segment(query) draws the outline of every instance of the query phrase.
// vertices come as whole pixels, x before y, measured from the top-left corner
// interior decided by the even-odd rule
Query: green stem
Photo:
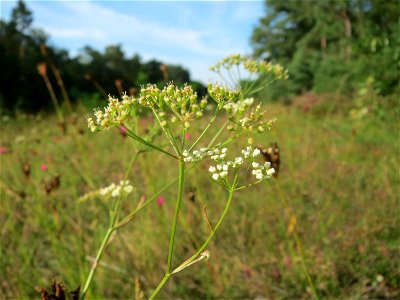
[[[151,108],[153,112],[153,114],[158,122],[164,133],[167,137],[171,144],[177,155],[179,155],[179,150],[172,133],[168,125],[168,133],[167,130],[162,124],[161,120],[160,120],[158,115],[155,109],[153,108]]]
[[[89,273],[80,297],[81,300],[85,298],[87,292],[92,282],[94,274],[96,270],[100,260],[111,237],[113,232],[118,228],[114,226],[117,221],[118,217],[118,213],[122,199],[121,195],[116,201],[113,211],[110,218],[110,222],[109,226],[98,251],[94,262]],[[127,180],[132,167],[140,155],[141,151],[136,151],[135,155],[129,165],[124,179]]]
[[[229,195],[226,206],[225,207],[222,213],[220,218],[212,231],[206,240],[203,244],[198,250],[190,259],[186,261],[186,264],[188,264],[195,260],[203,251],[207,246],[214,236],[224,219],[228,211],[232,201],[234,192],[235,191],[234,186],[234,184],[230,190]]]
[[[128,224],[134,217],[136,214],[137,213],[146,207],[153,201],[163,192],[169,188],[173,184],[178,180],[178,177],[166,185],[140,206],[130,213],[125,217],[113,228],[118,229]]]
[[[178,159],[178,157],[158,147],[143,139],[138,136],[131,131],[132,130],[127,129],[127,135],[132,138],[151,148],[163,153],[167,155],[176,159]]]
[[[102,256],[110,238],[111,237],[114,230],[113,228],[108,228],[108,229],[105,236],[104,237],[100,247],[98,250],[96,257],[85,283],[84,287],[80,296],[81,300],[85,299],[86,294],[90,286],[93,279],[94,274],[100,260]]]
[[[191,258],[186,261],[185,260],[185,265],[188,265],[196,259],[203,251],[207,246],[213,237],[223,221],[228,211],[231,204],[233,198],[234,188],[234,184],[233,184],[229,194],[228,200],[219,220],[207,239],[199,249]],[[174,275],[170,270],[168,271],[167,271],[162,280],[153,292],[149,298],[149,300],[153,300],[157,295],[163,286],[166,284],[170,277]]]
[[[153,201],[163,192],[173,185],[179,178],[179,176],[178,176],[158,191],[150,198],[146,201],[139,207],[130,213],[123,219],[113,228],[117,229],[121,229],[120,228],[125,226],[126,225],[133,219],[136,214],[137,213],[146,207]],[[194,165],[193,165],[186,169],[185,173],[187,173],[194,169]]]
[[[170,273],[171,269],[172,261],[174,246],[174,242],[176,231],[178,217],[179,215],[180,207],[182,200],[183,193],[184,187],[184,176],[185,176],[184,172],[185,164],[182,158],[179,161],[179,177],[178,192],[175,210],[171,232],[169,248],[167,264],[167,270],[166,274]]]
[[[227,120],[220,128],[214,136],[208,145],[208,148],[210,148],[215,142],[225,128],[229,122],[229,120]]]
[[[181,204],[182,200],[184,186],[185,164],[181,158],[179,161],[179,179],[178,192],[175,210],[171,232],[169,247],[168,257],[167,262],[167,269],[165,274],[163,278],[151,295],[149,299],[150,300],[154,299],[157,295],[161,289],[167,282],[172,275],[171,272],[172,261],[174,248],[174,241],[175,237],[178,218]]]
[[[125,174],[125,180],[127,180],[128,179],[133,166],[136,161],[138,157],[143,151],[139,150],[137,150],[134,156],[133,156],[131,161]]]
[[[190,152],[197,144],[208,130],[214,121],[218,113],[219,109],[217,108],[214,113],[214,114],[209,123],[206,127],[201,134],[190,148],[188,151]],[[224,127],[223,125],[222,129]]]
[[[164,286],[171,276],[172,275],[168,273],[166,274],[165,274],[162,280],[157,287],[150,296],[149,299],[149,300],[153,300],[157,295],[163,286]]]

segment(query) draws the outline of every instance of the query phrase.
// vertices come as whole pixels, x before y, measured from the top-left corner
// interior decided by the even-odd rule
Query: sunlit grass
[[[343,114],[321,114],[278,105],[270,105],[270,115],[279,117],[271,132],[257,139],[253,144],[268,146],[270,142],[279,142],[282,162],[279,183],[297,219],[295,227],[302,243],[305,261],[319,293],[324,298],[399,298],[398,247],[399,243],[398,176],[399,162],[396,130],[389,120],[381,121],[372,116],[356,123]],[[82,285],[107,226],[109,203],[99,199],[77,203],[78,198],[86,193],[122,179],[133,154],[132,142],[115,131],[93,135],[88,132],[84,119],[69,120],[67,135],[63,135],[54,116],[19,118],[1,123],[1,145],[8,148],[9,152],[1,155],[1,250],[2,298],[38,297],[35,286],[48,288],[54,279],[62,281],[70,290]],[[307,283],[282,201],[279,196],[277,182],[255,186],[247,192],[237,194],[225,222],[209,247],[211,258],[207,262],[194,265],[171,280],[160,293],[161,298],[181,297],[186,299],[201,298],[311,298]],[[175,188],[162,193],[166,200],[164,205],[153,204],[117,233],[98,269],[95,280],[88,294],[89,298],[133,298],[136,277],[146,298],[161,279],[159,271],[165,268],[166,258],[164,249],[168,248],[170,221],[174,213]],[[210,221],[215,223],[224,205],[225,191],[210,183],[206,165],[201,164],[187,175],[186,185],[196,187],[194,200],[190,200],[186,190],[179,222],[175,255],[180,258],[192,255],[210,232],[201,215],[205,204]],[[176,176],[169,162],[155,152],[147,152],[133,169],[129,178],[136,189],[122,209],[127,212],[135,208],[143,195],[150,196]],[[47,195],[43,185],[60,175],[60,185]],[[22,166],[27,162],[31,163],[29,177],[22,172]],[[194,137],[201,130],[193,127],[191,132]],[[40,170],[43,163],[49,167],[47,171]]]

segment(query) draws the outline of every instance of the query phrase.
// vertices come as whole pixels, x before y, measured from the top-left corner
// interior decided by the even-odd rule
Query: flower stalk
[[[177,223],[181,205],[184,188],[185,166],[183,159],[179,159],[179,177],[178,192],[175,209],[175,212],[173,220],[170,239],[168,256],[167,265],[167,269],[166,274],[170,273],[171,269],[173,255],[174,247],[174,243],[176,232]]]

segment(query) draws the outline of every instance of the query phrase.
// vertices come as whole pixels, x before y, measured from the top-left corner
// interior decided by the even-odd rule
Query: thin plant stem
[[[85,299],[86,294],[92,282],[95,271],[103,254],[106,247],[111,236],[114,231],[114,229],[109,227],[104,237],[100,247],[98,250],[95,260],[92,265],[91,269],[85,283],[84,287],[80,296],[81,300]]]
[[[216,225],[206,240],[203,244],[194,255],[187,260],[185,261],[184,265],[179,266],[178,268],[183,269],[187,265],[191,264],[202,252],[207,246],[214,236],[224,219],[228,211],[231,204],[233,198],[233,194],[235,190],[234,188],[236,180],[235,180],[234,184],[233,184],[231,189],[229,190],[229,194],[228,198],[227,203],[221,215],[221,216]],[[153,300],[158,294],[161,289],[167,282],[170,278],[172,275],[177,274],[170,271],[165,274],[163,278],[159,284],[153,292],[149,298],[149,300]]]
[[[311,289],[314,295],[315,299],[319,300],[320,299],[318,294],[314,283],[310,275],[304,256],[303,248],[296,228],[294,228],[293,233],[295,240],[297,248],[302,264],[309,286]],[[282,190],[282,189],[278,180],[276,180],[276,183],[280,197],[284,205],[286,213],[288,218],[290,218],[290,215],[293,214],[290,210],[290,207],[285,195]]]
[[[150,296],[149,299],[149,300],[153,300],[158,294],[159,292],[169,279],[172,275],[173,274],[167,273],[166,273],[163,278],[159,284]]]
[[[215,142],[225,128],[229,122],[228,120],[224,122],[224,123],[217,132],[212,139],[208,145],[208,148],[210,148]]]
[[[185,166],[183,159],[179,159],[179,177],[178,192],[173,221],[170,238],[168,255],[167,264],[167,269],[163,278],[149,298],[151,300],[155,298],[163,286],[164,286],[171,276],[171,272],[172,262],[174,247],[174,241],[175,237],[178,218],[181,204],[182,200],[184,186]]]
[[[173,139],[172,133],[169,127],[168,126],[168,130],[169,128],[168,133],[166,129],[162,124],[162,123],[159,118],[157,114],[157,113],[154,108],[151,108],[153,112],[153,114],[158,122],[164,133],[167,137],[171,144],[177,155],[179,155],[179,151],[174,138]]]
[[[72,165],[82,178],[87,184],[91,189],[95,189],[95,184],[83,169],[80,165],[78,161],[71,156],[69,155],[64,151],[65,157],[67,157],[71,163]]]
[[[116,229],[120,229],[122,227],[126,225],[133,219],[136,214],[137,213],[146,207],[153,201],[163,192],[173,185],[178,179],[178,177],[172,181],[170,182],[161,189],[158,191],[150,198],[139,207],[130,213],[125,217],[116,225],[115,226]]]
[[[42,75],[49,93],[53,104],[55,108],[58,119],[60,123],[64,123],[64,119],[62,111],[56,96],[49,79],[47,75],[47,74]]]
[[[229,194],[228,198],[227,203],[222,213],[220,218],[215,226],[204,243],[203,244],[192,257],[188,260],[185,262],[188,264],[195,260],[203,251],[207,246],[214,236],[216,232],[222,223],[228,211],[232,201],[234,192],[235,191],[234,186],[234,184],[230,190],[229,189]]]
[[[132,159],[129,165],[124,177],[126,181],[128,179],[133,166],[137,159],[139,155],[143,152],[142,150],[138,150],[132,158]]]
[[[167,262],[167,269],[166,274],[170,273],[171,269],[173,255],[174,247],[174,243],[176,231],[178,216],[179,216],[180,208],[182,200],[183,192],[184,188],[185,166],[183,159],[179,159],[179,175],[178,192],[173,221],[171,232],[169,247],[168,257]]]
[[[94,262],[93,263],[87,278],[83,289],[80,298],[82,300],[84,299],[89,288],[92,282],[94,274],[107,245],[113,233],[117,228],[114,226],[118,219],[118,213],[122,199],[122,196],[119,196],[115,204],[113,212],[111,213],[109,226],[101,244],[99,248]],[[127,171],[125,175],[125,181],[129,176],[129,174],[132,167],[137,160],[141,152],[142,151],[136,151],[135,155],[130,163]]]
[[[162,188],[156,192],[153,196],[146,201],[139,207],[130,213],[125,217],[116,225],[115,226],[116,229],[119,229],[123,227],[129,223],[134,217],[137,213],[146,207],[153,201],[163,192],[165,191],[173,185],[179,178],[179,176],[177,177]],[[194,165],[185,170],[185,174],[191,171],[194,167]]]
[[[141,138],[131,131],[132,130],[127,129],[127,135],[132,138],[151,148],[163,153],[167,155],[176,159],[178,159],[178,157],[160,148],[145,140]]]
[[[214,113],[214,114],[209,123],[197,139],[189,149],[188,151],[190,152],[197,144],[208,130],[213,123],[218,113],[219,109],[217,108]],[[224,127],[223,125],[222,129]]]

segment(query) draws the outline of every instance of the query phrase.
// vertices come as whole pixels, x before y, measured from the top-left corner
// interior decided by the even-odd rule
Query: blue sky
[[[42,28],[50,37],[50,43],[55,46],[69,50],[71,55],[77,55],[84,45],[89,45],[100,51],[108,44],[121,44],[128,57],[137,53],[146,61],[154,58],[170,64],[180,64],[189,69],[192,79],[199,80],[205,83],[216,78],[213,74],[208,71],[208,67],[229,54],[240,52],[246,54],[251,54],[250,37],[253,29],[264,12],[263,1],[65,1],[26,1],[28,8],[34,13],[34,27]],[[12,9],[16,4],[16,0],[1,0],[1,18],[8,20]]]

